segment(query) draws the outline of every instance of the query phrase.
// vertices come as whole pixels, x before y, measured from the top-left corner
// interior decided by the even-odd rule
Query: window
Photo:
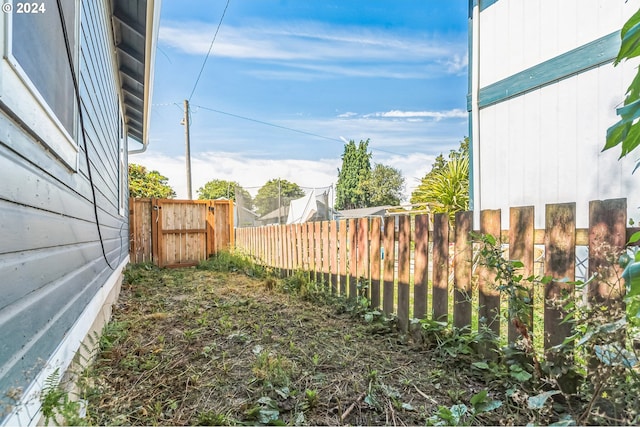
[[[42,8],[28,9],[18,7],[28,3],[14,3],[13,12],[0,17],[7,31],[2,32],[6,38],[4,58],[0,67],[0,80],[3,90],[2,96],[5,105],[21,123],[22,127],[27,127],[33,135],[69,168],[77,170],[78,157],[77,134],[77,107],[73,82],[57,2],[53,0],[44,0]],[[69,46],[71,50],[76,74],[78,67],[78,40],[79,18],[77,0],[66,0],[62,2]]]

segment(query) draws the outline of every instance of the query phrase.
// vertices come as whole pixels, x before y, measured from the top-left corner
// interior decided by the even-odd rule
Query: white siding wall
[[[522,0],[500,0],[481,12],[480,38],[481,42],[480,86],[483,87],[597,39],[620,29],[625,20],[639,8],[640,1],[636,0],[552,0],[526,1]]]
[[[618,120],[614,109],[622,103],[626,89],[636,72],[637,61],[614,66],[610,63],[480,109],[478,148],[474,154],[474,164],[479,170],[479,182],[474,182],[476,210],[502,208],[505,225],[509,206],[536,205],[538,227],[542,227],[544,204],[577,201],[577,227],[587,227],[589,200],[628,197],[629,215],[640,218],[640,172],[631,175],[637,155],[618,161],[619,147],[602,153],[607,129]],[[519,0],[500,0],[480,13],[480,89],[620,29],[625,21],[640,5],[640,1],[608,0],[546,0],[531,2]]]

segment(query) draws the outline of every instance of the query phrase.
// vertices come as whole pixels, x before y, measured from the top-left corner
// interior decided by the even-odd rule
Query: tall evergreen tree
[[[369,138],[365,141],[361,140],[357,146],[355,142],[351,139],[344,147],[344,152],[342,156],[342,166],[338,171],[338,179],[336,187],[336,209],[349,209],[360,208],[369,206],[371,197],[368,185],[367,185],[371,178],[371,166],[370,162],[372,155],[368,150]]]

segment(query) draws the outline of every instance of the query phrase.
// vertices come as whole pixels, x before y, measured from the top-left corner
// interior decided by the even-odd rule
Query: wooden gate
[[[185,200],[163,199],[130,199],[130,232],[131,236],[130,253],[132,262],[145,262],[152,261],[160,267],[180,267],[196,265],[201,261],[220,250],[230,247],[233,243],[233,202],[226,200]]]

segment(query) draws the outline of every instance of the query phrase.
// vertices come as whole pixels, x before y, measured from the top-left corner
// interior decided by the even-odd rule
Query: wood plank
[[[470,234],[473,229],[473,211],[467,211],[465,212],[456,212],[455,216],[454,271],[454,306],[453,311],[454,326],[459,329],[466,328],[471,328],[472,312],[472,276],[473,254],[473,245],[472,238]]]
[[[525,266],[517,272],[526,278],[534,274],[534,206],[528,206],[526,207],[514,207],[510,208],[510,230],[508,238],[509,246],[509,259],[521,261]],[[525,281],[520,282],[528,289],[518,292],[519,299],[527,298],[531,303],[531,308],[525,313],[519,313],[518,320],[530,332],[538,332],[533,330],[533,283]],[[510,319],[508,327],[508,339],[510,343],[514,343],[520,335],[514,321],[515,312],[516,308],[510,303]]]
[[[381,304],[381,297],[380,293],[381,289],[381,217],[373,217],[371,221],[370,239],[371,273],[371,306],[375,309],[379,308]]]
[[[389,315],[394,313],[394,297],[395,261],[395,217],[384,217],[383,244],[384,255],[383,290],[383,310],[385,314]]]
[[[357,296],[357,281],[358,277],[357,266],[357,220],[352,218],[348,220],[348,247],[349,271],[348,298],[354,298]]]
[[[366,286],[366,289],[361,289],[360,292],[369,299],[370,297],[369,284],[370,278],[369,228],[369,218],[359,218],[357,226],[357,258],[356,262],[357,264],[356,268],[358,277],[358,281],[362,283],[362,286]]]
[[[301,226],[301,237],[300,235],[301,242],[301,259],[300,261],[301,265],[301,269],[306,272],[310,271],[309,270],[309,249],[308,223],[302,223]]]
[[[625,249],[626,241],[627,206],[626,199],[612,199],[601,201],[590,201],[589,206],[589,277],[598,274],[589,285],[589,296],[596,303],[611,303],[615,300],[621,300],[624,290],[624,284],[621,279],[622,269],[616,261]]]
[[[315,261],[315,242],[314,234],[315,228],[314,223],[309,222],[311,223],[307,223],[308,235],[308,240],[309,252],[308,256],[309,262],[309,277],[311,281],[315,280],[315,270],[316,266]]]
[[[287,247],[287,275],[291,276],[293,271],[293,257],[294,253],[293,251],[294,245],[293,228],[293,224],[288,224],[290,225],[285,225],[286,229],[286,236],[285,236]]]
[[[331,290],[333,294],[337,293],[338,289],[338,275],[339,271],[338,264],[338,222],[334,220],[329,222],[330,226],[330,234],[329,239],[331,243],[330,259],[331,277]]]
[[[566,314],[565,310],[554,308],[552,302],[559,300],[563,294],[573,296],[574,287],[564,280],[574,281],[575,277],[575,221],[576,203],[567,203],[565,204],[554,204],[546,205],[546,213],[545,217],[546,231],[545,254],[545,274],[556,280],[549,282],[545,289],[545,305],[544,322],[545,350],[561,343],[572,333],[572,323],[561,323]]]
[[[421,214],[415,216],[415,241],[414,264],[414,312],[413,317],[421,319],[426,317],[428,294],[428,277],[429,247],[429,214]]]
[[[346,295],[347,291],[347,232],[347,220],[338,220],[338,234],[339,246],[338,250],[339,264],[339,293],[342,295]]]
[[[446,321],[448,314],[448,286],[449,264],[449,218],[448,214],[442,213],[434,214],[433,249],[433,280],[432,311],[434,320]]]
[[[330,255],[329,228],[329,221],[321,221],[322,235],[322,259],[323,285],[325,289],[330,289]]]
[[[409,324],[410,292],[410,260],[411,238],[411,219],[409,215],[402,215],[398,217],[399,222],[398,245],[398,323],[400,331],[404,332],[408,330]]]
[[[156,199],[151,199],[152,217],[152,257],[153,261],[157,266],[161,266],[161,248],[162,246],[160,241],[162,234],[157,231],[161,229],[160,224],[161,218],[160,211],[160,207]]]
[[[486,326],[498,336],[500,335],[500,295],[495,285],[495,279],[496,275],[495,271],[487,267],[483,266],[479,268],[478,286],[479,290],[479,318],[484,319]],[[501,210],[497,210],[482,210],[480,216],[480,229],[482,234],[489,234],[495,237],[498,245],[500,242]],[[483,326],[479,323],[479,329]]]
[[[321,283],[323,279],[322,274],[322,232],[321,223],[322,222],[318,221],[314,223],[314,230],[315,268],[314,270],[315,274],[315,279],[316,283]]]

